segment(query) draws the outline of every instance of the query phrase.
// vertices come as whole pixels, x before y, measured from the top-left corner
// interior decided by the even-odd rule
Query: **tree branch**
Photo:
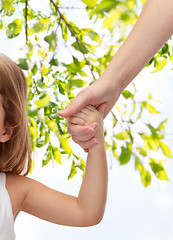
[[[28,41],[28,0],[26,0],[25,3],[25,30],[26,40],[26,44]]]
[[[84,52],[83,51],[81,46],[80,41],[73,30],[73,28],[71,26],[66,20],[63,15],[60,11],[58,6],[57,6],[53,0],[50,0],[51,4],[52,3],[59,15],[61,20],[63,20],[71,33],[75,38],[76,41],[81,53],[82,53],[87,65],[88,65],[89,68],[92,75],[94,79],[95,81],[96,79],[96,78],[92,70],[89,62],[86,57]]]

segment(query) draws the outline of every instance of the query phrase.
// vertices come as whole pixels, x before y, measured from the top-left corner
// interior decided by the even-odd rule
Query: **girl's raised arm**
[[[7,189],[11,199],[14,217],[18,214],[19,211],[24,211],[45,220],[58,224],[73,226],[88,226],[97,224],[102,219],[106,203],[107,189],[107,165],[104,141],[103,126],[102,118],[105,105],[101,105],[101,109],[102,114],[93,107],[89,106],[71,118],[72,123],[76,124],[81,120],[87,125],[93,122],[98,122],[99,126],[96,133],[96,137],[100,140],[96,146],[89,150],[85,173],[82,185],[78,197],[67,195],[57,191],[53,190],[38,182],[29,178],[21,176],[9,175],[7,173]]]

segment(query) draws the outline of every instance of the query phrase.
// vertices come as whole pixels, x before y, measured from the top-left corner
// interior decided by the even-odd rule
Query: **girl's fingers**
[[[95,110],[96,112],[96,108],[90,105],[87,105],[83,110],[82,108],[81,112],[87,114],[85,115],[90,116]]]
[[[92,126],[87,126],[75,125],[68,122],[68,131],[70,135],[71,133],[72,137],[79,136],[81,136],[81,141],[85,141],[87,139],[91,139],[93,137],[98,126],[98,124],[97,123],[90,125]]]
[[[80,136],[81,135],[75,136],[73,135],[72,137],[73,141],[77,143],[82,142],[88,141],[94,136],[90,137],[92,136],[89,134],[84,135]]]
[[[82,126],[87,124],[85,122],[82,118],[78,117],[71,117],[69,118],[68,119],[68,123],[70,123],[76,125],[82,125]]]
[[[88,150],[94,146],[98,144],[98,139],[97,138],[93,138],[89,140],[84,142],[78,142],[78,143],[84,150]]]

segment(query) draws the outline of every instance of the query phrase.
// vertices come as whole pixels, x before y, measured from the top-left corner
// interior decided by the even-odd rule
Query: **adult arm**
[[[107,102],[107,106],[105,112],[105,117],[115,104],[124,88],[134,79],[147,63],[171,36],[173,33],[173,0],[148,0],[145,5],[136,23],[128,37],[119,49],[103,74],[95,83],[81,91],[70,105],[64,110],[59,113],[62,117],[67,117],[71,116],[82,109],[85,105],[89,104],[97,106],[103,102]],[[72,138],[84,148],[90,148],[95,144],[93,138],[95,131],[91,126],[87,127],[76,126],[69,123],[69,133],[74,137]]]
[[[105,116],[107,115],[114,105],[118,98],[121,93],[124,89],[137,75],[154,55],[173,34],[173,0],[148,0],[145,5],[136,23],[131,32],[123,44],[119,49],[105,71],[99,79],[92,85],[86,88],[80,92],[72,103],[64,110],[59,113],[62,117],[68,117],[78,112],[82,109],[89,104],[94,105],[98,105],[104,102],[107,102],[107,108],[106,106]]]

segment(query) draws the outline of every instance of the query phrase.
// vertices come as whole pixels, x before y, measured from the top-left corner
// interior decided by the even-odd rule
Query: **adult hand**
[[[117,100],[120,94],[125,88],[137,75],[154,55],[173,34],[173,1],[169,1],[165,4],[165,0],[147,0],[146,4],[139,17],[138,20],[127,38],[123,44],[119,49],[108,66],[104,73],[102,74],[101,78],[92,85],[86,88],[79,93],[74,101],[64,110],[59,113],[60,116],[65,117],[69,117],[78,112],[82,110],[86,105],[90,105],[97,106],[106,101],[107,105],[105,112],[105,117],[113,106]],[[84,132],[91,130],[88,133],[88,139],[93,137],[95,133],[91,128],[86,130],[86,125],[84,130],[79,131],[79,136],[85,136]],[[68,130],[73,134],[72,127]],[[141,54],[132,54],[135,53],[140,53]]]
[[[69,105],[63,110],[59,112],[59,115],[66,118],[70,117],[79,112],[85,107],[88,105],[91,105],[97,107],[104,102],[107,103],[107,108],[106,106],[104,117],[106,117],[118,99],[120,94],[121,93],[117,90],[116,90],[114,85],[115,85],[114,81],[108,81],[104,79],[103,78],[103,74],[102,77],[93,84],[87,87],[81,91],[71,103],[70,105]]]

